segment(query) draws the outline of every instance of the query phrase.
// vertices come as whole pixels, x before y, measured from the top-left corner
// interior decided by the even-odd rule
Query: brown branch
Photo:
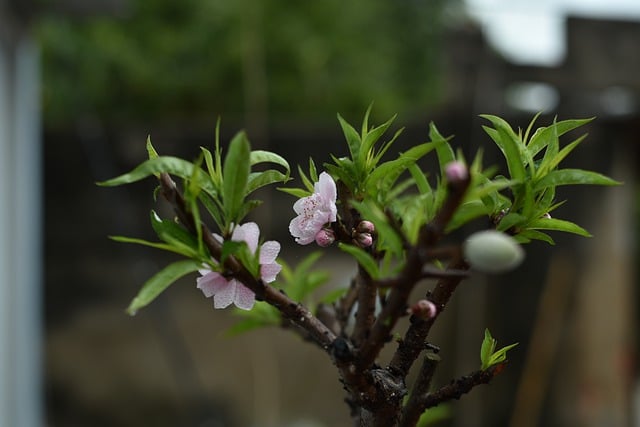
[[[423,349],[429,332],[436,319],[444,310],[451,296],[464,277],[454,276],[441,278],[437,283],[433,291],[427,296],[436,306],[438,310],[435,317],[430,319],[425,319],[415,316],[411,316],[410,321],[410,325],[405,334],[404,338],[400,341],[397,349],[393,356],[388,368],[397,375],[403,378],[408,374],[409,370]],[[463,260],[459,260],[447,268],[457,271],[468,269],[467,265]]]
[[[420,417],[425,410],[424,402],[425,398],[428,394],[433,375],[437,366],[440,361],[440,357],[434,353],[428,352],[424,358],[423,364],[412,391],[404,408],[399,427],[414,427],[417,423]]]
[[[451,383],[431,393],[424,395],[422,404],[425,410],[436,406],[449,400],[458,399],[463,395],[469,392],[475,387],[482,384],[487,384],[505,368],[506,362],[493,366],[485,370],[480,370],[452,381]]]
[[[415,285],[421,280],[423,266],[428,259],[428,250],[434,247],[444,233],[446,226],[461,203],[465,192],[470,182],[469,175],[466,179],[450,182],[447,198],[432,223],[422,228],[417,245],[409,249],[405,266],[396,279],[397,285],[391,288],[387,302],[371,328],[371,333],[360,349],[358,365],[360,369],[366,369],[372,365],[385,343],[389,340],[391,331],[395,326],[399,318],[405,314],[407,301],[410,294]],[[456,278],[457,283],[462,279]],[[420,350],[424,347],[420,344]],[[439,312],[442,307],[438,307]]]
[[[358,272],[355,278],[357,291],[357,298],[358,306],[354,329],[352,335],[352,341],[357,346],[362,345],[368,338],[372,326],[375,320],[375,313],[377,292],[377,288],[368,273],[358,264]]]
[[[305,331],[312,340],[325,350],[329,350],[336,337],[334,333],[311,313],[305,306],[290,299],[286,294],[256,278],[233,256],[228,256],[223,264],[227,271],[255,293],[257,300],[262,300],[278,309],[284,318]],[[197,235],[197,227],[200,227],[204,244],[215,259],[221,260],[222,246],[213,236],[209,229],[203,224],[196,224],[194,217],[188,208],[182,195],[169,175],[163,172],[159,178],[163,196],[173,207],[178,219],[193,235]]]

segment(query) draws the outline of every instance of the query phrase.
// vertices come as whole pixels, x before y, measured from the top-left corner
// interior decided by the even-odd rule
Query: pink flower
[[[332,177],[324,171],[319,175],[319,181],[314,184],[314,193],[307,197],[302,198],[295,202],[293,209],[299,215],[291,221],[288,229],[298,244],[306,245],[316,240],[317,234],[329,223],[335,222],[337,213],[336,202],[337,192],[336,185]]]
[[[450,182],[457,182],[464,181],[468,179],[469,173],[467,168],[463,162],[457,161],[452,161],[445,166],[445,174],[447,178]]]
[[[255,302],[255,293],[235,278],[227,278],[218,272],[205,268],[198,271],[202,274],[197,280],[197,288],[201,290],[207,298],[213,296],[214,300],[214,308],[225,308],[234,303],[239,309],[250,310]],[[262,281],[266,283],[273,282],[283,267],[275,261],[280,251],[280,244],[276,241],[267,241],[261,245],[259,255],[260,273]],[[251,222],[234,227],[231,240],[239,242],[244,241],[253,255],[257,251],[259,236],[259,226],[255,223]],[[222,237],[215,234],[216,239],[222,241]]]

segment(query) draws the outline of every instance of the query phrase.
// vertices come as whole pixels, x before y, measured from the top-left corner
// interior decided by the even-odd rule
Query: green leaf
[[[496,228],[500,231],[506,231],[514,227],[518,227],[526,223],[527,217],[514,212],[507,214],[501,219]]]
[[[375,144],[379,139],[388,129],[395,119],[396,119],[397,115],[395,115],[386,122],[370,131],[363,131],[362,142],[360,152],[361,157],[364,158],[368,155],[373,148]]]
[[[548,187],[566,185],[603,185],[607,186],[620,185],[621,183],[599,173],[591,171],[576,169],[558,169],[550,172],[536,183],[534,189],[536,193]]]
[[[369,275],[373,279],[375,280],[379,279],[380,275],[377,263],[373,256],[361,248],[355,246],[342,243],[339,243],[339,248],[343,251],[353,256]]]
[[[265,186],[280,182],[286,183],[288,179],[288,176],[279,171],[275,170],[269,170],[261,172],[255,172],[250,174],[247,182],[246,195],[250,194],[256,190]]]
[[[123,236],[109,236],[109,238],[117,242],[137,244],[158,249],[163,250],[182,255],[186,257],[190,257],[194,255],[194,251],[190,248],[186,249],[183,246],[157,242],[153,242],[142,239]]]
[[[490,115],[482,115],[480,116],[490,121],[493,125],[495,129],[493,129],[483,126],[485,130],[500,149],[504,155],[511,178],[523,182],[525,181],[526,177],[525,163],[532,163],[530,156],[525,156],[525,148],[521,140],[513,131],[506,121],[498,117]]]
[[[346,139],[351,157],[353,159],[354,163],[359,164],[359,156],[361,143],[361,138],[357,131],[347,122],[346,122],[339,113],[337,116],[342,129]]]
[[[548,230],[568,232],[586,237],[591,237],[591,235],[588,231],[574,223],[568,221],[552,218],[541,218],[530,222],[527,224],[527,228],[541,230]]]
[[[496,351],[495,349],[497,342],[491,335],[488,329],[485,329],[485,334],[481,349],[481,370],[485,370],[490,368],[495,365],[502,363],[506,360],[506,352],[519,344],[517,343],[506,346]]]
[[[277,190],[294,196],[298,198],[301,198],[306,197],[310,195],[310,192],[302,189],[296,188],[280,188],[280,186]]]
[[[224,161],[223,172],[223,198],[226,226],[227,229],[232,222],[238,224],[241,220],[239,213],[242,207],[246,192],[250,169],[250,147],[249,142],[244,132],[239,132],[232,140],[230,144],[229,149]]]
[[[127,173],[106,181],[99,182],[98,185],[110,187],[127,184],[139,181],[152,175],[157,176],[161,173],[166,173],[180,177],[184,179],[191,179],[195,177],[199,186],[212,195],[216,194],[217,192],[209,177],[202,169],[196,168],[194,164],[182,159],[170,156],[162,156],[150,159],[142,163],[131,171]]]
[[[150,303],[169,286],[180,278],[190,273],[197,271],[202,265],[199,261],[195,261],[190,259],[175,262],[167,266],[148,280],[142,287],[138,294],[132,301],[126,311],[133,316],[137,311]]]
[[[162,240],[169,243],[175,241],[177,241],[190,246],[195,245],[195,239],[191,234],[176,222],[169,220],[164,220],[159,217],[156,212],[152,210],[150,213],[151,224],[158,237]]]
[[[490,367],[489,363],[491,356],[493,353],[497,342],[491,335],[490,331],[486,327],[483,341],[481,345],[481,350],[480,354],[481,362],[481,369],[484,370]]]
[[[535,157],[535,155],[555,140],[564,134],[574,129],[584,125],[592,121],[595,118],[587,118],[589,119],[568,120],[557,122],[550,126],[537,129],[527,145],[527,149],[531,156]]]
[[[150,135],[148,135],[146,142],[146,147],[149,159],[153,159],[159,157],[158,153],[152,145]]]
[[[439,165],[443,177],[446,165],[454,161],[455,161],[455,154],[448,141],[445,137],[441,135],[433,122],[429,123],[429,136],[431,141],[436,144],[436,149]]]
[[[261,150],[256,150],[250,152],[250,165],[253,166],[257,164],[264,163],[271,163],[276,164],[283,167],[286,171],[287,176],[290,172],[290,167],[288,163],[284,158],[277,154],[272,152]]]
[[[452,218],[446,227],[446,233],[450,232],[464,225],[477,218],[488,215],[491,213],[480,199],[476,199],[464,203],[459,206]]]
[[[536,172],[536,180],[544,176],[549,172],[555,169],[564,158],[576,147],[585,139],[587,135],[585,134],[572,142],[559,151],[555,156],[547,158],[546,155]]]

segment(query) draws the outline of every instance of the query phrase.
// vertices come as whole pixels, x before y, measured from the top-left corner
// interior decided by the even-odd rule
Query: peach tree
[[[343,385],[354,426],[424,426],[431,408],[469,392],[475,386],[489,382],[506,367],[507,353],[515,344],[500,348],[486,328],[477,371],[465,374],[443,386],[433,386],[432,378],[439,361],[439,348],[428,341],[430,329],[444,311],[458,285],[475,271],[499,273],[516,267],[524,259],[523,245],[535,239],[554,244],[549,232],[566,232],[589,237],[589,232],[572,222],[554,217],[552,212],[563,203],[556,198],[556,187],[570,185],[614,185],[618,182],[594,171],[560,167],[563,160],[584,140],[583,136],[563,145],[559,138],[591,120],[562,120],[534,129],[535,117],[526,130],[516,130],[500,117],[484,115],[486,132],[503,154],[506,168],[483,168],[481,151],[469,161],[430,123],[429,141],[395,154],[393,148],[401,130],[388,136],[394,117],[378,126],[370,125],[368,109],[359,130],[338,116],[348,150],[346,157],[334,157],[320,169],[311,158],[307,168],[297,167],[301,186],[279,188],[294,197],[289,231],[296,244],[322,247],[292,267],[279,258],[281,247],[278,241],[261,239],[259,225],[245,220],[248,214],[262,203],[253,194],[263,186],[287,184],[292,178],[290,164],[280,155],[264,150],[252,150],[245,132],[236,134],[223,152],[218,130],[213,150],[203,147],[195,162],[158,154],[148,139],[148,159],[128,173],[99,184],[112,187],[154,177],[160,183],[156,191],[173,207],[174,217],[162,218],[152,210],[150,220],[159,240],[155,242],[117,235],[114,240],[145,245],[181,256],[148,280],[127,308],[131,315],[151,302],[170,285],[187,274],[198,273],[195,284],[218,310],[234,305],[244,316],[235,328],[237,332],[268,325],[285,326],[325,352]],[[342,288],[311,298],[328,277],[313,267],[324,249],[334,245],[357,266],[354,278]],[[461,227],[478,229],[456,244],[443,244],[441,239]],[[426,156],[435,156],[440,169],[429,173],[420,166]],[[389,360],[380,360],[381,349],[388,345],[395,349]],[[421,358],[414,383],[408,384],[408,373]],[[417,285],[426,286],[419,299],[411,297]],[[399,330],[398,319],[409,316],[407,329]]]

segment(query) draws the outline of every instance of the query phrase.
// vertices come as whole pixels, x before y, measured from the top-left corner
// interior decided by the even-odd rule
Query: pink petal
[[[257,224],[253,222],[251,222],[235,227],[232,236],[232,241],[242,241],[246,242],[248,246],[251,253],[255,253],[258,245],[259,237],[259,228]]]
[[[276,259],[280,251],[281,247],[280,243],[276,241],[268,241],[263,243],[260,249],[259,260],[259,264],[268,264],[273,263]]]
[[[296,242],[302,245],[308,244],[314,241],[316,232],[313,226],[310,230],[305,227],[308,223],[303,216],[298,216],[291,221],[289,226],[289,230],[292,236],[296,238]]]
[[[265,283],[269,283],[273,282],[278,274],[282,270],[282,266],[280,264],[273,262],[275,263],[264,264],[260,266],[260,274],[262,279]]]
[[[315,191],[321,195],[326,201],[331,201],[335,203],[337,195],[337,191],[335,182],[331,176],[327,172],[322,172],[319,177],[319,181],[314,187]]]
[[[201,277],[197,278],[197,288],[200,289],[207,298],[212,296],[218,292],[227,285],[227,280],[223,276],[216,272],[209,271],[209,272]]]
[[[236,282],[235,291],[235,295],[234,302],[237,307],[244,310],[250,310],[254,306],[255,300],[255,296],[254,292],[249,289],[239,282],[235,281]]]
[[[225,308],[234,302],[236,292],[237,280],[233,279],[227,282],[226,286],[219,287],[216,292],[214,296],[214,308],[219,309]]]

